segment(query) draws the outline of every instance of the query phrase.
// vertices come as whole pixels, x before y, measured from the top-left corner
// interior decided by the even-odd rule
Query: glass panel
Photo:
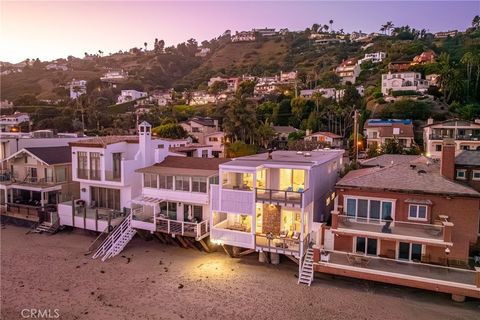
[[[366,218],[367,218],[368,212],[368,200],[360,199],[358,199],[358,204],[357,217]]]
[[[426,219],[427,216],[426,215],[427,207],[425,206],[419,206],[418,209],[418,218],[422,219]]]
[[[297,191],[302,190],[302,192],[305,188],[305,170],[293,170],[293,191]]]
[[[392,203],[390,202],[382,202],[382,219],[388,220],[392,220]]]
[[[367,238],[361,237],[357,237],[356,240],[356,252],[359,253],[365,253],[366,239]]]
[[[412,247],[411,260],[420,261],[421,261],[422,245],[420,244],[412,243]]]
[[[64,167],[57,167],[56,169],[55,167],[55,172],[56,182],[62,182],[66,181],[66,168]]]
[[[375,200],[371,200],[370,203],[370,219],[380,219],[380,201]]]
[[[417,218],[417,206],[415,205],[410,205],[409,208],[409,217],[412,218]]]
[[[355,217],[356,213],[356,199],[347,199],[347,215],[353,217]]]
[[[292,179],[292,170],[290,169],[281,169],[279,170],[280,174],[279,189],[281,190],[285,190],[292,189],[293,192]]]
[[[373,239],[369,238],[367,240],[367,254],[372,255],[377,255],[377,239]]]
[[[193,215],[197,222],[201,222],[203,217],[203,207],[201,206],[193,206]]]
[[[398,258],[401,259],[409,260],[410,256],[410,244],[408,243],[400,242],[399,245],[399,253]]]

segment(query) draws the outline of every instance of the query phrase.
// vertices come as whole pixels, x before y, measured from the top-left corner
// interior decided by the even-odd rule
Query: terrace
[[[321,255],[319,249],[314,249],[314,267],[315,271],[325,273],[395,284],[448,293],[456,295],[480,298],[480,283],[477,279],[479,275],[479,271],[431,265],[420,263],[408,262],[376,257],[366,257],[337,251],[329,252],[325,255]]]
[[[383,238],[404,239],[409,237],[422,239],[428,242],[436,242],[440,243],[447,242],[445,236],[445,225],[440,225],[406,222],[372,219],[350,217],[346,215],[335,215],[334,213],[333,217],[337,217],[336,226],[331,229],[346,233],[365,234],[371,233]]]

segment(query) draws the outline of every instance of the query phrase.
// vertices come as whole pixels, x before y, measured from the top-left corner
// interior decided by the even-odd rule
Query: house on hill
[[[378,119],[368,119],[364,126],[365,136],[367,140],[367,148],[376,146],[378,149],[390,140],[396,140],[401,147],[406,148],[410,148],[415,144],[414,137],[413,124],[411,120],[387,119],[388,120]]]

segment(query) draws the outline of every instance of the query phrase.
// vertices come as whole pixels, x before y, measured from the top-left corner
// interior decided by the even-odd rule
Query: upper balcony
[[[312,194],[310,189],[305,190],[301,189],[301,188],[295,191],[291,190],[293,189],[281,190],[257,188],[255,190],[255,198],[256,202],[267,203],[286,206],[300,207],[304,207],[309,204],[312,200],[311,194]]]
[[[218,211],[251,215],[255,215],[255,195],[253,190],[242,190],[221,188],[219,185],[215,185],[211,184],[211,207],[213,211]]]
[[[351,217],[346,215],[333,212],[332,217],[332,231],[342,233],[354,235],[369,235],[381,238],[400,240],[409,240],[435,244],[451,244],[451,230],[453,223],[449,222],[445,222],[441,225],[385,220],[370,219]]]

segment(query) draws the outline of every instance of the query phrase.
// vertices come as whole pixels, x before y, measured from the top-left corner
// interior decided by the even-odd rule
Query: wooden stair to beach
[[[129,214],[120,224],[116,226],[114,230],[109,234],[98,248],[92,258],[95,259],[98,257],[102,257],[101,260],[104,261],[117,255],[121,252],[134,236],[136,234],[136,230],[131,227],[132,214]]]
[[[31,231],[34,233],[47,233],[52,234],[56,233],[59,229],[60,227],[58,223],[43,222],[37,226],[36,227],[36,228]]]
[[[313,266],[313,250],[312,248],[308,248],[307,252],[304,259],[302,267],[301,272],[298,278],[298,284],[305,284],[309,286],[310,286],[313,280],[314,273]]]

